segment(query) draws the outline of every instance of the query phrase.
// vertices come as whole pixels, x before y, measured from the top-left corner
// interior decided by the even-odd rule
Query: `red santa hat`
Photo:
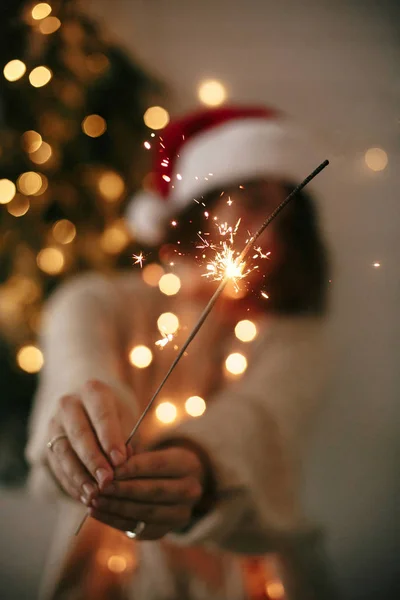
[[[195,200],[199,201],[205,193],[256,178],[272,178],[297,183],[316,167],[320,158],[307,136],[280,113],[272,108],[254,107],[225,107],[200,111],[169,123],[152,148],[154,159],[151,175],[152,190],[142,190],[133,197],[127,209],[127,219],[137,241],[149,245],[156,245],[162,242],[166,224]]]

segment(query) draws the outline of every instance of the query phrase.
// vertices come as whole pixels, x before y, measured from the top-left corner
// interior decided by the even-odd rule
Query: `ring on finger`
[[[130,538],[131,539],[133,539],[139,536],[139,535],[143,533],[146,527],[146,523],[143,521],[138,521],[135,528],[131,531],[129,530],[125,531],[126,536]]]
[[[58,441],[62,439],[66,439],[69,437],[65,434],[60,434],[55,436],[49,441],[48,441],[46,445],[49,450],[53,452],[54,452],[54,446],[56,443]]]

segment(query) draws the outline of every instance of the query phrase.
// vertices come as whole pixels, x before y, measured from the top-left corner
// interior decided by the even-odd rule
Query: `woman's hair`
[[[274,227],[278,238],[280,259],[276,268],[272,259],[265,266],[271,265],[264,284],[269,296],[268,302],[262,299],[260,303],[265,310],[283,314],[322,314],[326,310],[329,273],[327,251],[319,227],[314,202],[308,194],[303,191],[298,193],[288,206],[283,209],[276,219]],[[213,192],[201,198],[200,203],[194,202],[181,214],[176,226],[169,229],[169,234],[162,248],[171,250],[173,245],[175,251],[193,254],[193,249],[199,242],[198,232],[210,231],[210,223],[203,214],[208,211],[212,212],[214,206],[221,196],[221,192]],[[247,182],[244,187],[249,198],[249,204],[259,205],[263,202],[262,194],[257,187],[257,182]],[[287,195],[293,190],[295,185],[287,183],[283,186]],[[225,189],[225,197],[238,190],[237,185],[234,190]],[[255,300],[259,297],[259,294],[254,294]],[[265,218],[269,215],[266,211]]]

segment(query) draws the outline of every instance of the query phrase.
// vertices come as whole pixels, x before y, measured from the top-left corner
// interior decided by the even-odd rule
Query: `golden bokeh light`
[[[33,7],[31,12],[32,16],[32,18],[36,20],[40,20],[46,18],[52,11],[52,7],[47,3],[38,3]]]
[[[187,399],[185,403],[185,409],[188,414],[193,417],[197,417],[202,415],[206,409],[206,404],[203,398],[196,396],[192,396]]]
[[[62,244],[67,244],[73,241],[76,235],[76,228],[74,224],[70,221],[66,219],[63,219],[58,221],[53,225],[52,232],[54,239],[58,242]]]
[[[30,153],[30,160],[36,164],[42,164],[49,160],[52,154],[52,149],[50,145],[46,142],[42,142],[37,150]]]
[[[31,373],[35,373],[39,372],[42,367],[44,362],[43,355],[39,348],[35,346],[31,345],[26,345],[19,349],[16,359],[19,367],[26,372]]]
[[[61,22],[57,17],[53,16],[49,16],[40,21],[39,30],[42,34],[47,35],[51,34],[58,30],[61,26]]]
[[[20,175],[17,181],[17,186],[20,192],[26,195],[33,195],[40,191],[42,184],[42,177],[37,173],[32,171],[28,171]]]
[[[165,401],[160,403],[157,407],[155,413],[156,417],[161,423],[168,424],[174,422],[177,416],[177,411],[176,406],[172,403],[168,401]]]
[[[198,96],[201,102],[209,106],[217,106],[221,104],[225,101],[227,95],[226,90],[222,83],[216,80],[206,80],[199,85],[198,92]]]
[[[127,568],[128,564],[127,560],[124,556],[120,555],[113,555],[108,558],[107,565],[108,569],[114,573],[120,573],[124,572]]]
[[[162,293],[169,296],[177,294],[180,290],[181,284],[180,278],[176,275],[172,273],[163,274],[158,283],[159,288]]]
[[[42,87],[50,81],[52,77],[52,72],[48,67],[44,66],[38,66],[31,71],[29,75],[29,80],[32,86],[36,88]]]
[[[125,190],[125,186],[124,182],[122,178],[119,174],[114,171],[106,171],[100,175],[98,182],[98,188],[100,192],[106,201],[110,202],[114,202],[120,199]]]
[[[0,204],[6,204],[10,202],[14,198],[16,191],[16,187],[14,183],[10,180],[5,178],[6,179],[0,179]]]
[[[37,263],[40,269],[44,272],[50,275],[57,275],[62,272],[65,262],[64,256],[62,252],[59,248],[52,247],[48,247],[43,249],[38,253],[37,258]]]
[[[365,161],[368,168],[375,172],[381,171],[385,169],[388,163],[388,156],[386,152],[381,148],[371,148],[366,151],[365,156]]]
[[[283,599],[285,594],[284,586],[283,585],[281,581],[277,580],[273,580],[266,583],[265,590],[268,597],[272,600],[276,600]]]
[[[138,345],[133,348],[129,353],[129,360],[132,365],[138,368],[146,368],[151,364],[153,357],[152,351],[146,346],[142,345]]]
[[[12,216],[16,217],[20,217],[26,214],[30,208],[30,204],[29,199],[25,196],[19,194],[13,198],[11,202],[7,206],[7,210]]]
[[[170,119],[169,114],[165,109],[159,106],[154,106],[147,109],[145,113],[143,118],[146,125],[148,127],[151,129],[156,130],[162,129],[168,124]]]
[[[106,131],[107,127],[106,122],[104,118],[97,114],[92,114],[85,117],[85,118],[82,122],[82,129],[84,133],[90,137],[95,138],[100,136]]]
[[[31,195],[35,196],[38,196],[42,194],[47,190],[48,186],[48,180],[46,176],[42,174],[40,174],[41,180],[41,185],[38,191]]]
[[[104,252],[111,254],[117,254],[122,251],[129,241],[130,237],[125,225],[122,221],[117,221],[105,229],[101,236],[100,241],[100,245]]]
[[[243,374],[247,367],[247,359],[243,354],[239,353],[232,353],[226,358],[225,365],[228,372],[233,375],[238,375]]]
[[[257,333],[257,329],[255,325],[252,321],[248,320],[240,320],[235,327],[235,334],[238,339],[243,342],[250,342],[256,337]]]
[[[3,72],[5,79],[11,82],[17,81],[24,75],[26,71],[26,67],[25,63],[18,59],[15,59],[8,62],[4,67]]]
[[[170,312],[167,312],[160,315],[157,321],[157,325],[160,333],[167,334],[174,334],[178,330],[179,326],[179,321],[178,317],[174,314]]]
[[[33,130],[27,130],[22,136],[22,145],[25,151],[29,153],[33,153],[39,149],[42,143],[42,136],[37,132]]]
[[[89,71],[95,74],[100,74],[104,72],[109,66],[109,60],[105,54],[99,53],[94,53],[86,56],[86,65]]]
[[[149,286],[153,287],[157,287],[160,279],[164,273],[164,269],[156,263],[152,263],[145,266],[142,271],[142,278]]]

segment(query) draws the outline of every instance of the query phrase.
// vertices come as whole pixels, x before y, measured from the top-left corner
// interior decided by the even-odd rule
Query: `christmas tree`
[[[26,422],[36,381],[43,359],[36,340],[44,301],[59,283],[83,270],[99,270],[105,272],[130,263],[134,245],[122,217],[127,198],[140,186],[146,167],[146,152],[142,145],[149,132],[142,118],[146,109],[157,102],[162,91],[160,83],[150,76],[109,39],[96,23],[80,11],[76,0],[61,0],[43,3],[16,0],[1,4],[0,41],[2,63],[0,109],[0,366],[3,390],[0,406],[1,427],[0,432],[0,481],[15,481],[21,469]]]

